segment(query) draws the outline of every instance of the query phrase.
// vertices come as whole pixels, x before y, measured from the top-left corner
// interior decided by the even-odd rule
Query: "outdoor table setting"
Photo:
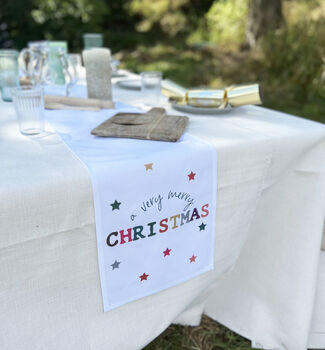
[[[144,72],[140,74],[113,68],[110,51],[104,48],[88,48],[83,53],[83,68],[76,57],[69,56],[65,48],[54,49],[60,54],[46,63],[42,74],[35,68],[44,58],[42,49],[30,46],[19,55],[28,84],[20,87],[16,78],[0,105],[0,179],[1,187],[0,216],[0,349],[46,349],[75,350],[142,349],[171,324],[198,325],[205,314],[251,340],[255,348],[300,350],[325,347],[325,257],[323,235],[325,204],[325,127],[321,124],[258,106],[261,96],[259,84],[232,86],[217,90],[187,89],[163,78],[161,72]],[[100,38],[88,34],[87,43]]]

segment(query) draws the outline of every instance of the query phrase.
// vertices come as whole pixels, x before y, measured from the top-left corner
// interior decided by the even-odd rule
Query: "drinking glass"
[[[63,85],[66,83],[65,74],[63,70],[62,63],[60,58],[61,54],[65,54],[66,55],[68,51],[68,46],[66,41],[49,41],[49,60],[51,79],[51,83],[57,85]]]
[[[83,36],[84,48],[85,50],[93,48],[99,48],[103,47],[103,35],[99,33],[85,33]]]
[[[14,50],[0,50],[0,87],[3,101],[9,102],[13,100],[12,99],[10,91],[12,87],[19,86],[19,78],[18,55],[18,51]]]
[[[161,93],[161,89],[162,73],[157,71],[149,71],[145,72],[141,72],[140,74],[141,78],[141,90],[143,95],[144,103],[151,106],[156,105],[159,103]]]
[[[42,87],[38,86],[24,86],[20,87],[11,88],[11,92],[18,121],[20,132],[25,135],[35,135],[41,133],[44,129],[44,100],[43,91]]]

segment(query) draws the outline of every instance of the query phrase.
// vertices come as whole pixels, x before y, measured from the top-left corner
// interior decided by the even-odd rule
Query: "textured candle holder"
[[[86,70],[86,75],[88,94],[88,98],[92,98],[112,101],[111,71],[110,59],[111,60],[110,50],[105,48],[95,48],[93,49],[83,51],[83,59]]]

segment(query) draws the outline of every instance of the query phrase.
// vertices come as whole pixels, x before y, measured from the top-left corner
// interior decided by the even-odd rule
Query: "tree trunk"
[[[246,39],[248,44],[250,48],[255,48],[257,41],[267,33],[274,30],[279,28],[283,22],[282,7],[282,0],[250,0],[250,4],[247,23],[246,32]]]

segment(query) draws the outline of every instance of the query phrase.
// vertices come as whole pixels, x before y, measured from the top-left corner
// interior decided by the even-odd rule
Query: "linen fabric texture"
[[[37,138],[27,138],[19,134],[12,105],[2,104],[3,125],[0,131],[0,181],[1,185],[0,218],[0,349],[31,350],[75,350],[140,349],[161,333],[171,322],[197,326],[203,312],[267,349],[306,350],[309,339],[320,346],[321,338],[316,336],[325,332],[321,319],[322,311],[313,309],[319,305],[316,298],[319,279],[318,270],[324,219],[324,157],[325,129],[319,124],[258,107],[241,107],[224,116],[191,116],[187,133],[210,143],[218,152],[217,198],[214,265],[215,269],[181,284],[103,313],[97,258],[97,250],[91,182],[86,168],[67,148],[55,134]],[[131,104],[139,98],[136,92],[127,93],[115,88],[114,97]],[[79,118],[83,117],[88,112],[79,112]]]

